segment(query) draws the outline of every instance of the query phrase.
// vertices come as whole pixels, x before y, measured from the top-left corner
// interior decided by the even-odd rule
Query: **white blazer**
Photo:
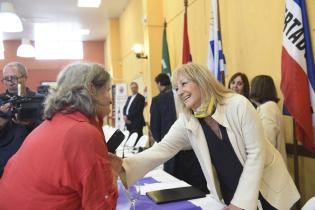
[[[231,203],[243,209],[250,210],[256,210],[259,190],[269,203],[278,209],[283,210],[289,209],[298,200],[300,196],[293,182],[279,153],[265,138],[261,122],[255,109],[245,97],[237,94],[228,94],[223,105],[218,105],[215,112],[212,116],[216,121],[226,128],[230,140],[233,148],[238,158],[243,166],[243,170],[235,193]],[[168,133],[159,143],[139,154],[123,160],[123,164],[126,174],[126,181],[128,186],[143,176],[149,171],[168,160],[181,150],[192,147],[197,157],[207,181],[207,186],[213,196],[219,201],[218,189],[216,188],[214,175],[208,147],[203,130],[198,120],[193,115],[180,113],[178,120],[173,125]]]
[[[287,156],[285,148],[284,131],[282,120],[282,115],[278,106],[275,102],[271,101],[268,101],[258,106],[257,109],[258,112],[263,125],[266,137],[280,153],[284,160],[286,164],[287,161]]]

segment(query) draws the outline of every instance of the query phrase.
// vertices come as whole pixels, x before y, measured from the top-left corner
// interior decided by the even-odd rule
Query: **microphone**
[[[130,135],[129,133],[129,135],[123,146],[122,155],[122,159],[126,158],[125,157],[125,147],[129,139]]]
[[[108,151],[114,154],[116,153],[116,150],[124,139],[125,139],[125,135],[119,130],[121,129],[117,129],[112,135],[106,143],[107,145]]]

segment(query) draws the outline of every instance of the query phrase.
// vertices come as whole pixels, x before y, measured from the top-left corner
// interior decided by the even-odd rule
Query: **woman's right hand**
[[[109,159],[111,163],[112,170],[113,176],[114,176],[116,180],[117,178],[119,173],[121,172],[122,168],[122,159],[114,154],[110,153],[108,153]]]

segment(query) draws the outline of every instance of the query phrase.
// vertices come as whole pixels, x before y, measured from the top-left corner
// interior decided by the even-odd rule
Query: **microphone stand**
[[[123,160],[125,157],[125,147],[129,139],[130,135],[129,133],[129,135],[123,146],[122,157]]]

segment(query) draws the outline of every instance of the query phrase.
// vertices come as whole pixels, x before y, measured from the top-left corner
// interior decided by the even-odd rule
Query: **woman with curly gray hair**
[[[102,65],[90,63],[76,63],[65,68],[58,76],[56,88],[52,89],[46,100],[44,113],[45,121],[28,136],[20,149],[7,165],[0,183],[0,209],[76,209],[115,209],[117,197],[116,174],[115,166],[110,164],[112,159],[108,154],[102,129],[102,120],[110,111],[111,99],[110,95],[111,83],[110,75]]]

